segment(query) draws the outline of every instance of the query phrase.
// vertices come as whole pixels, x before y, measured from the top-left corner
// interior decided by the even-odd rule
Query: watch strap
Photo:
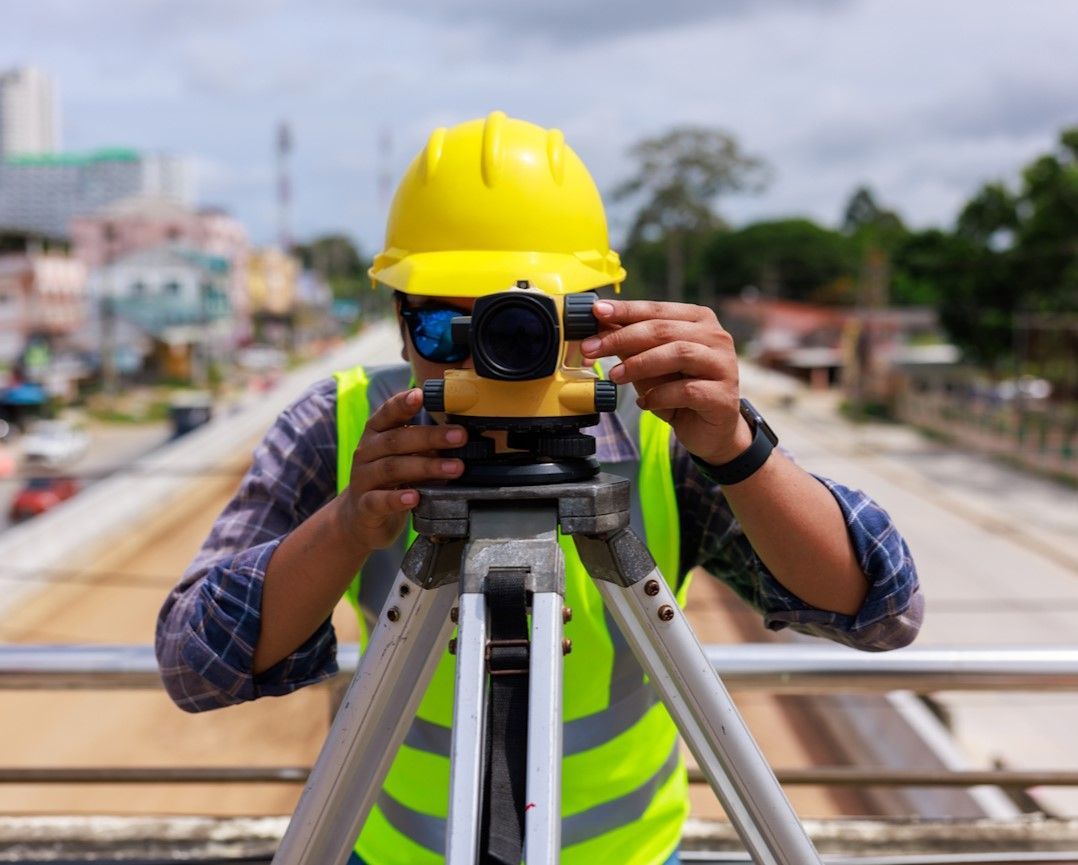
[[[753,428],[753,440],[749,447],[731,461],[717,466],[708,464],[706,468],[708,475],[719,485],[732,485],[745,480],[757,471],[766,461],[774,449],[775,443],[767,434],[764,423],[750,421],[745,410],[746,401],[742,400],[742,413]]]

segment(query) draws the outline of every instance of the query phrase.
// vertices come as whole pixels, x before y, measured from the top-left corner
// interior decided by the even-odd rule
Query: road
[[[766,374],[746,370],[745,392],[765,394],[762,407],[783,442],[807,469],[870,492],[894,517],[913,553],[927,601],[926,620],[917,645],[1078,645],[1078,491],[934,442],[905,427],[881,423],[854,425],[836,419],[837,396],[795,391]],[[954,693],[937,695],[954,734],[974,767],[990,768],[996,761],[1012,768],[1078,768],[1078,696]],[[1078,791],[1046,789],[1034,793],[1040,805],[1059,814],[1078,814]],[[790,392],[797,394],[788,408]]]
[[[17,438],[10,447],[19,467],[13,476],[0,479],[0,531],[8,526],[11,503],[28,478],[42,475],[69,474],[82,478],[84,483],[88,484],[101,477],[124,468],[129,463],[159,447],[170,439],[171,431],[170,424],[163,422],[140,424],[113,424],[91,421],[83,425],[91,443],[85,456],[61,469],[49,470],[28,464],[22,459]]]

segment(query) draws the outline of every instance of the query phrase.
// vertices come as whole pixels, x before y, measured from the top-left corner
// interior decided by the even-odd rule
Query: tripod
[[[324,865],[346,861],[409,726],[452,629],[451,611],[457,606],[457,665],[446,849],[447,865],[476,864],[482,823],[487,677],[485,663],[490,625],[488,594],[492,580],[515,575],[532,595],[524,860],[530,865],[558,863],[561,837],[560,795],[564,564],[557,531],[570,535],[605,604],[667,708],[755,862],[764,865],[820,865],[818,855],[645,546],[629,527],[629,481],[603,473],[589,480],[533,486],[484,488],[440,487],[424,489],[413,519],[419,536],[409,550],[274,860],[274,865]]]

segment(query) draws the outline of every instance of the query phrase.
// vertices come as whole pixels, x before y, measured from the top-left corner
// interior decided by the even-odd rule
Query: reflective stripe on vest
[[[565,556],[567,604],[573,608],[573,619],[566,629],[574,650],[565,660],[563,780],[562,789],[563,837],[562,862],[568,865],[650,865],[664,861],[677,844],[688,809],[686,775],[678,752],[675,726],[647,682],[622,633],[609,617],[568,536],[559,539]],[[455,658],[445,652],[355,848],[370,865],[442,862],[445,839]],[[680,533],[670,454],[670,427],[651,413],[639,411],[629,398],[618,411],[641,455],[641,461],[604,465],[604,469],[633,479],[631,508],[636,531],[645,538],[666,579],[677,586]],[[390,395],[406,388],[410,380],[406,365],[365,372],[361,367],[338,374],[338,490],[347,486],[353,453],[370,412]],[[364,644],[367,626],[378,614],[409,539],[402,537],[395,547],[370,558],[347,595],[359,612]],[[682,581],[677,595],[683,603],[688,581]]]

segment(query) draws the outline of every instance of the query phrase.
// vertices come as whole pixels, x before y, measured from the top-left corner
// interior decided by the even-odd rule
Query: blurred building
[[[92,270],[109,265],[137,252],[168,246],[177,247],[226,260],[228,267],[228,294],[236,340],[245,341],[251,333],[247,278],[248,236],[245,227],[237,220],[222,210],[209,208],[196,209],[176,201],[158,197],[136,196],[117,201],[92,213],[75,218],[71,224],[72,252]]]
[[[256,339],[283,348],[293,342],[299,274],[299,260],[276,248],[264,248],[252,252],[247,258],[247,297]]]
[[[32,339],[41,338],[51,342],[71,334],[84,324],[86,305],[87,271],[84,265],[76,259],[55,253],[30,252],[0,256],[0,364],[10,365],[20,356]]]
[[[869,393],[883,399],[891,388],[895,371],[903,367],[953,364],[958,358],[958,349],[946,343],[935,311],[927,308],[897,308],[867,309],[832,307],[781,300],[731,299],[721,304],[720,318],[741,352],[762,365],[789,374],[820,388],[841,384],[852,391]]]
[[[225,363],[236,347],[229,294],[230,264],[225,258],[176,245],[133,251],[92,272],[89,282],[90,306],[83,341],[88,347],[100,348],[102,369],[107,379],[118,373],[140,373],[205,383],[213,365]]]
[[[164,154],[143,154],[134,150],[114,148],[98,150],[87,154],[56,153],[20,154],[6,156],[0,164],[0,229],[37,233],[52,237],[67,237],[74,217],[95,212],[119,200],[134,196],[148,196],[167,199],[182,204],[188,204],[194,199],[187,163],[183,158]]]
[[[46,154],[54,152],[59,145],[59,125],[58,107],[54,97],[53,85],[49,77],[39,70],[31,67],[12,68],[0,74],[0,158],[18,155]]]

